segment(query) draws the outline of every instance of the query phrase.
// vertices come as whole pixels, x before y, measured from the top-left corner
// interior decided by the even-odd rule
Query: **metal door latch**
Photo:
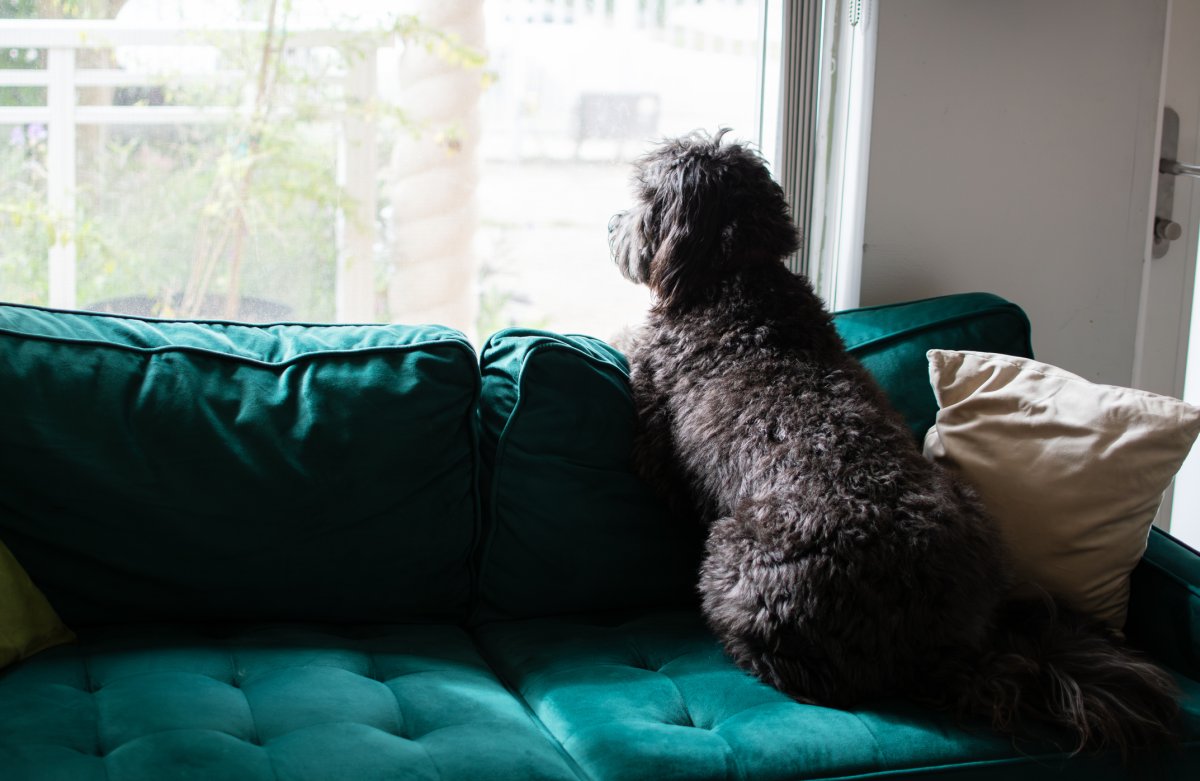
[[[1160,160],[1159,169],[1161,173],[1173,175],[1183,175],[1196,177],[1200,177],[1200,165],[1183,163],[1173,160],[1164,158]]]
[[[1164,107],[1161,152],[1155,209],[1155,218],[1153,226],[1152,257],[1158,259],[1166,255],[1171,241],[1179,239],[1183,234],[1182,226],[1172,218],[1176,176],[1200,177],[1200,165],[1179,162],[1176,158],[1178,151],[1179,125],[1179,116],[1171,107]]]

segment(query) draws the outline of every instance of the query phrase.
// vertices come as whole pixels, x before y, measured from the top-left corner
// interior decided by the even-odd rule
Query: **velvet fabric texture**
[[[478,629],[479,644],[499,674],[512,684],[551,733],[593,781],[614,781],[631,779],[797,781],[804,779],[900,778],[927,772],[941,779],[1123,779],[1131,776],[1114,755],[1072,758],[1046,741],[1027,741],[1016,747],[983,725],[959,727],[950,718],[902,701],[878,701],[850,710],[836,710],[798,703],[735,668],[694,611],[644,612],[629,615],[581,616],[501,622]],[[1187,697],[1182,718],[1185,735],[1182,749],[1157,758],[1161,766],[1142,765],[1146,777],[1190,778],[1200,765],[1200,684],[1180,677]]]
[[[300,625],[183,626],[115,626],[82,631],[79,644],[49,650],[0,676],[0,776],[6,780],[61,779],[65,781],[159,781],[177,779],[234,781],[435,779],[560,780],[577,778],[571,762],[530,717],[522,704],[499,682],[464,631],[450,625],[382,625],[351,627]]]
[[[633,475],[630,464],[635,418],[625,357],[598,339],[513,328],[494,335],[482,349],[481,445],[488,530],[480,554],[480,619],[693,604],[703,531],[694,519],[670,518],[657,498]],[[969,293],[903,304],[835,313],[834,323],[852,354],[872,371],[916,436],[923,436],[939,409],[925,374],[927,349],[981,347],[1025,356],[1031,352],[1028,320],[1018,307],[992,294]]]
[[[62,622],[54,610],[4,544],[0,540],[0,669],[50,647],[73,640],[75,636]]]
[[[1200,682],[1200,554],[1159,529],[1151,528],[1144,556],[1131,575],[1129,610],[1125,633],[1132,645],[1147,651],[1167,665]]]
[[[671,517],[631,469],[630,460],[635,418],[624,357],[603,342],[586,336],[564,336],[532,330],[507,330],[494,335],[482,349],[481,449],[487,478],[483,487],[490,527],[480,552],[480,602],[477,618],[526,617],[568,612],[682,604],[692,601],[701,539],[698,527]]]
[[[464,617],[471,591],[470,553],[477,535],[476,454],[473,425],[479,377],[474,350],[460,333],[440,327],[255,325],[166,321],[0,305],[0,536],[69,626],[127,621],[264,620],[396,621]]]
[[[926,373],[919,373],[916,368],[927,366],[926,353],[931,349],[986,351],[1028,358],[1033,356],[1028,317],[1018,306],[998,296],[987,293],[964,293],[904,303],[848,310],[834,314],[834,323],[849,352],[865,366],[886,392],[892,405],[903,415],[916,440],[921,441],[936,417],[938,406]]]
[[[468,633],[450,625],[169,624],[98,627],[80,631],[80,643],[53,648],[0,673],[0,775],[7,781],[158,781],[165,778],[314,781],[383,779],[532,779],[725,781],[872,778],[905,778],[925,770],[948,779],[1117,779],[1130,777],[1114,756],[1070,759],[1047,744],[1030,742],[1015,748],[983,727],[965,729],[907,702],[880,701],[848,712],[798,704],[733,667],[693,610],[575,616],[495,622]],[[1190,779],[1200,767],[1200,685],[1181,677],[1185,693],[1184,745],[1145,777]]]

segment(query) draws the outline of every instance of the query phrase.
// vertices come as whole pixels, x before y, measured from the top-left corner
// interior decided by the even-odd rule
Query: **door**
[[[1196,302],[1196,266],[1200,220],[1200,178],[1179,174],[1160,173],[1153,222],[1148,231],[1138,356],[1135,366],[1135,384],[1145,389],[1182,398],[1200,405],[1200,317],[1192,318],[1192,311],[1200,312]],[[1163,142],[1160,156],[1186,163],[1200,163],[1200,48],[1194,44],[1200,34],[1200,0],[1170,0],[1160,117]],[[1193,546],[1200,546],[1200,448],[1196,448],[1178,475],[1173,489],[1165,498],[1157,523]]]

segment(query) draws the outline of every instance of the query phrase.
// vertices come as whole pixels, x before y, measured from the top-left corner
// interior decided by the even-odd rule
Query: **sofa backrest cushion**
[[[703,530],[672,518],[631,471],[630,459],[635,419],[628,383],[628,364],[620,353],[597,339],[527,330],[498,332],[482,349],[481,445],[486,531],[481,551],[479,620],[683,604],[692,600]],[[923,301],[840,312],[833,318],[850,351],[872,372],[909,424],[916,440],[924,435],[938,411],[928,381],[926,351],[935,348],[984,350],[1030,356],[1029,321],[1018,307],[990,294],[962,294]]]
[[[0,305],[0,536],[68,624],[154,620],[280,620],[389,621],[466,615],[471,592],[471,555],[478,527],[474,420],[479,382],[475,353],[462,334],[442,327],[257,325],[157,320]]]
[[[834,314],[834,322],[849,352],[865,366],[886,392],[893,406],[903,415],[919,446],[936,417],[938,405],[929,381],[927,351],[933,349],[982,351],[1032,358],[1029,320],[1020,307],[998,296],[987,293],[964,293],[908,302],[842,311]]]
[[[481,552],[479,618],[518,617],[684,603],[691,599],[700,539],[695,526],[675,524],[630,465],[635,415],[628,384],[628,364],[619,352],[596,338],[576,335],[566,336],[534,330],[512,329],[496,333],[482,348],[481,446],[484,501],[490,512]]]

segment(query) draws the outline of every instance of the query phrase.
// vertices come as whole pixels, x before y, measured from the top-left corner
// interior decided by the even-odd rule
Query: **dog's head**
[[[712,136],[699,132],[664,142],[637,163],[634,178],[636,201],[632,208],[614,216],[609,225],[609,237],[614,259],[622,274],[633,282],[650,286],[660,305],[668,309],[685,308],[715,289],[723,278],[756,263],[779,263],[798,248],[799,240],[781,187],[772,179],[762,156],[740,143],[721,143],[727,129]]]

